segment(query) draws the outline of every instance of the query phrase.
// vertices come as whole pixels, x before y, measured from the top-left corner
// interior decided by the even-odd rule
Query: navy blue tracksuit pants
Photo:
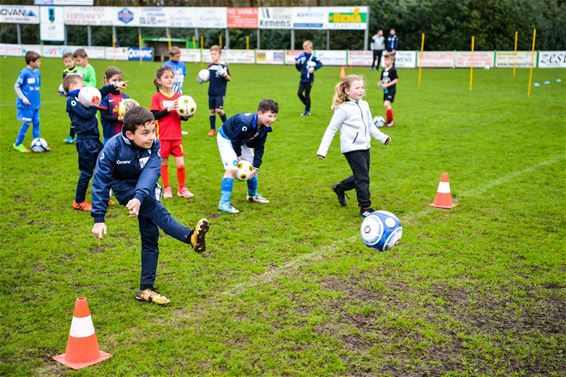
[[[98,138],[76,138],[76,147],[78,154],[78,162],[80,173],[76,189],[75,200],[78,203],[85,202],[86,194],[90,180],[93,175],[99,153],[100,153],[103,147],[102,143],[100,142]]]
[[[142,245],[142,252],[141,254],[142,264],[140,284],[140,289],[153,288],[156,275],[159,251],[158,245],[159,233],[159,228],[163,229],[165,233],[185,243],[189,243],[190,236],[193,234],[193,230],[178,223],[155,197],[151,196],[145,199],[142,204],[139,212],[138,219]]]
[[[371,194],[369,189],[370,185],[370,150],[359,150],[343,153],[348,162],[352,171],[353,175],[344,179],[336,185],[336,188],[342,191],[347,191],[355,188],[357,196],[358,204],[359,208],[367,208],[371,206]]]

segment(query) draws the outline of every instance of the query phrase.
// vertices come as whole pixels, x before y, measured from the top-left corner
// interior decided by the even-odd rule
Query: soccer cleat
[[[265,198],[261,195],[259,194],[257,194],[252,196],[248,195],[247,194],[247,199],[249,202],[253,202],[257,203],[266,204],[270,202],[269,200]]]
[[[30,151],[29,149],[22,144],[18,145],[16,145],[15,143],[12,145],[15,150],[20,152],[23,153],[29,153]]]
[[[219,205],[218,209],[223,212],[232,214],[236,214],[240,212],[239,210],[234,207],[229,203],[222,203],[224,204],[219,204]]]
[[[367,208],[361,208],[360,211],[360,215],[365,218],[366,217],[370,215],[372,213],[376,211],[373,208],[369,207]]]
[[[309,111],[305,111],[300,115],[303,116],[311,116],[311,112]]]
[[[394,125],[394,121],[392,121],[385,124],[387,125],[385,126],[389,127],[393,127]]]
[[[187,189],[187,188],[183,186],[181,187],[180,187],[177,193],[178,196],[190,199],[194,197],[194,194]]]
[[[207,136],[212,137],[216,135],[216,131],[215,129],[211,129],[208,133]]]
[[[346,198],[347,197],[349,198],[345,192],[340,190],[335,185],[330,188],[336,193],[338,200],[338,201],[342,206],[346,206],[347,205]]]
[[[76,141],[70,136],[68,136],[64,139],[64,143],[67,144],[72,144]]]
[[[172,198],[173,198],[173,196],[172,191],[170,186],[168,186],[164,188],[163,193],[163,197],[167,199]]]
[[[194,231],[190,238],[190,243],[193,248],[197,253],[201,253],[207,250],[206,249],[205,236],[209,229],[209,223],[207,219],[204,218],[199,220],[195,227]]]
[[[142,290],[138,290],[135,296],[136,299],[140,301],[151,302],[155,303],[159,305],[165,305],[171,302],[166,296],[162,295],[154,288],[147,288]]]
[[[72,207],[74,208],[72,209],[88,212],[90,212],[92,208],[91,204],[89,202],[85,201],[78,203],[75,201],[73,201]]]
[[[114,206],[114,204],[115,204],[113,200],[109,199],[108,202],[108,206]]]

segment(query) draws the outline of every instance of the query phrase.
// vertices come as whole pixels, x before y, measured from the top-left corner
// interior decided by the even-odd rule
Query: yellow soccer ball
[[[181,116],[186,117],[191,116],[195,113],[197,108],[197,104],[196,103],[192,97],[187,95],[182,95],[184,96],[180,96],[177,100],[178,108],[178,112]]]
[[[121,100],[118,107],[118,116],[123,119],[127,111],[136,106],[139,106],[139,103],[135,100],[131,98]]]

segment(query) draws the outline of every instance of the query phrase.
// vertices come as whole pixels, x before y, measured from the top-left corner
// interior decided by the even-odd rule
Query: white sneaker
[[[218,209],[223,212],[232,214],[236,214],[240,212],[239,210],[234,207],[229,203],[225,203],[227,204],[219,204]]]
[[[257,203],[266,204],[270,202],[270,201],[259,194],[257,194],[253,196],[247,195],[247,199],[248,201]]]
[[[168,186],[164,188],[163,193],[163,197],[167,199],[172,198],[173,198],[173,196],[172,191],[170,186]]]

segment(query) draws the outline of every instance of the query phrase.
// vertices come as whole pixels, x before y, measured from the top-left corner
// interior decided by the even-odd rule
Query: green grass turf
[[[13,85],[24,58],[1,58],[0,147],[2,251],[0,255],[0,375],[247,375],[323,376],[328,375],[563,375],[565,368],[565,168],[566,70],[535,70],[533,80],[542,83],[527,97],[528,70],[479,70],[475,70],[473,95],[468,92],[469,70],[424,70],[422,86],[417,87],[417,70],[401,70],[395,109],[396,127],[384,130],[394,141],[387,148],[374,141],[372,150],[371,189],[375,206],[398,214],[404,226],[404,237],[395,249],[381,254],[365,247],[359,238],[360,219],[352,191],[348,207],[340,207],[330,186],[350,173],[336,137],[325,162],[315,159],[316,150],[331,115],[330,104],[340,68],[327,66],[318,72],[313,91],[313,117],[303,119],[297,94],[298,72],[292,67],[233,65],[225,107],[228,114],[254,111],[260,98],[273,97],[282,108],[268,141],[260,178],[260,192],[272,201],[266,206],[245,203],[245,184],[235,183],[233,202],[242,212],[238,215],[220,215],[216,209],[223,172],[214,138],[208,138],[207,87],[193,82],[200,65],[189,65],[185,88],[199,103],[197,114],[186,126],[190,134],[184,138],[189,187],[196,195],[191,202],[175,197],[164,204],[179,221],[191,225],[204,215],[211,221],[207,253],[202,257],[169,236],[161,236],[157,287],[173,300],[168,307],[139,303],[133,297],[139,280],[140,244],[137,223],[122,206],[109,209],[107,237],[100,242],[89,233],[93,222],[88,214],[71,210],[78,172],[75,146],[62,144],[70,125],[64,109],[64,99],[55,95],[63,67],[60,59],[43,59],[41,129],[53,152],[24,155],[10,149],[18,130]],[[65,351],[75,298],[80,295],[87,296],[101,349],[114,354],[110,360],[75,374],[50,358]],[[149,107],[156,63],[116,62],[130,82],[127,93]],[[449,172],[452,192],[459,206],[449,211],[430,209],[441,172]],[[367,77],[368,99],[374,114],[384,114],[374,72],[359,67],[348,69]],[[107,61],[93,61],[100,83]]]

